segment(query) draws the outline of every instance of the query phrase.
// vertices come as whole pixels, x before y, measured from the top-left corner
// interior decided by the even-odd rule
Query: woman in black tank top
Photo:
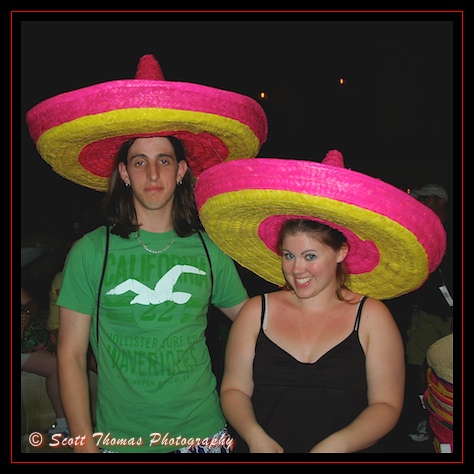
[[[227,345],[225,370],[221,388],[221,403],[234,437],[234,453],[322,453],[377,452],[377,442],[396,426],[402,408],[404,384],[404,356],[402,339],[392,315],[383,303],[348,290],[345,284],[347,276],[343,263],[348,251],[348,245],[342,233],[326,225],[310,220],[288,220],[282,227],[277,246],[287,284],[281,290],[253,298],[245,305],[232,325]]]

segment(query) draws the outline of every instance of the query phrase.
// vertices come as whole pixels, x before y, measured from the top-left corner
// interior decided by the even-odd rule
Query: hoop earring
[[[131,186],[129,182],[126,182],[125,185],[127,188]]]
[[[183,181],[181,180],[177,182],[177,185],[180,186],[183,184]]]

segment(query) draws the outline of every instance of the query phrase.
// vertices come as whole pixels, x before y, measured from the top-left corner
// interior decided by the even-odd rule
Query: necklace
[[[153,250],[148,247],[143,243],[139,237],[138,232],[135,234],[135,238],[146,251],[153,254],[159,254],[169,249],[173,243],[175,239],[176,235],[173,235],[172,239],[171,240],[168,244],[167,246],[160,250]]]

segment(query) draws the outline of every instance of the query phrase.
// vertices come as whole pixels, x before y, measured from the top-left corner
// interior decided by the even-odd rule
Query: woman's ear
[[[338,252],[337,261],[337,263],[340,263],[344,261],[347,256],[349,250],[349,246],[347,243],[343,243],[341,247]]]

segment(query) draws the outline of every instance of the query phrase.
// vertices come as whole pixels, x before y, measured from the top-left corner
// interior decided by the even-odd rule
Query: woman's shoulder
[[[386,331],[392,332],[397,327],[398,327],[390,310],[384,302],[375,298],[367,297],[365,300],[361,313],[361,331],[369,333],[380,334]]]
[[[246,337],[254,336],[252,340],[256,338],[261,326],[262,314],[263,309],[262,302],[263,293],[249,298],[240,310],[235,319],[231,327],[231,328],[235,328],[234,332],[242,332],[247,335]]]
[[[252,312],[257,312],[260,314],[262,310],[262,305],[278,303],[283,298],[285,292],[281,290],[276,290],[278,291],[263,293],[250,297],[249,299],[245,304],[243,308],[246,308],[246,311]]]
[[[351,305],[358,305],[362,304],[364,312],[370,311],[370,312],[379,310],[388,311],[388,307],[382,301],[363,294],[358,293],[345,289],[342,294],[344,301]]]
[[[363,307],[366,312],[370,314],[378,314],[382,313],[387,315],[391,315],[390,311],[383,301],[369,296],[363,296],[361,295],[358,301],[363,302]]]

